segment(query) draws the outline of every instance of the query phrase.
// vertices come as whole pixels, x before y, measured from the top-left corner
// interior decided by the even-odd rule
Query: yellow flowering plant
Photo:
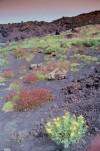
[[[70,144],[74,143],[78,140],[84,135],[87,130],[87,127],[86,122],[83,116],[82,115],[78,116],[72,115],[68,112],[66,113],[62,116],[57,117],[51,120],[46,123],[45,128],[46,132],[50,138],[58,144],[63,144],[64,146],[64,148],[68,148]]]

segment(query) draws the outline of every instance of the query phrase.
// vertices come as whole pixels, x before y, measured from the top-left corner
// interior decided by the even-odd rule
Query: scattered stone
[[[13,139],[15,139],[17,143],[21,143],[25,138],[29,136],[29,132],[27,130],[23,130],[23,131],[16,132],[13,136]]]
[[[49,73],[47,77],[48,80],[61,80],[66,78],[67,71],[63,69],[56,68],[56,69]]]
[[[66,75],[67,71],[63,69],[61,70],[60,70],[56,73],[55,78],[58,80],[66,79]]]
[[[100,73],[100,64],[98,64],[95,69],[96,74],[97,73]]]
[[[30,70],[34,70],[32,69],[36,70],[42,67],[44,65],[41,63],[39,64],[31,64],[29,67]]]
[[[100,132],[100,119],[99,115],[100,109],[100,89],[100,81],[99,76],[100,74],[99,69],[96,73],[95,70],[99,67],[97,66],[96,66],[91,74],[86,77],[82,78],[78,80],[75,80],[71,83],[61,90],[63,95],[64,95],[64,101],[70,110],[76,114],[82,114],[86,118],[88,126],[89,126],[89,133],[94,135],[95,134],[99,132]],[[60,107],[61,109],[61,106]],[[66,109],[66,106],[65,107]]]

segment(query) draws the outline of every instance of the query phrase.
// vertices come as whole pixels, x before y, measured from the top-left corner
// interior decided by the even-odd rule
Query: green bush
[[[71,113],[65,113],[65,115],[58,117],[57,117],[46,123],[45,128],[46,132],[50,138],[58,144],[60,144],[64,145],[64,148],[68,148],[71,143],[75,143],[76,141],[77,140],[78,140],[84,135],[87,130],[86,122],[83,116],[81,115],[77,117],[74,115],[69,114]]]

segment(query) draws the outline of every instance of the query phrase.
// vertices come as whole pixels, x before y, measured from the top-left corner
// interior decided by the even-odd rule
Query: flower
[[[65,149],[66,148],[70,145],[70,144],[75,142],[77,140],[81,138],[85,133],[87,129],[87,126],[86,126],[84,117],[82,116],[77,117],[74,115],[69,114],[71,113],[66,113],[62,116],[60,116],[55,118],[50,121],[49,120],[46,124],[46,131],[48,135],[49,133],[49,137],[58,144],[63,144]],[[83,121],[84,123],[81,122],[80,121],[80,120]]]
[[[52,134],[52,129],[50,128],[46,128],[47,132],[50,134]]]

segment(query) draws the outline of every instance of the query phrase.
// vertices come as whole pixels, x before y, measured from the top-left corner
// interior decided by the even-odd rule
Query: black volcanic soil
[[[91,63],[93,64],[88,64],[83,68],[76,72],[69,72],[66,79],[63,80],[47,81],[46,80],[37,82],[30,86],[31,85],[24,85],[25,87],[32,88],[30,87],[35,88],[42,87],[50,89],[54,94],[54,100],[34,110],[29,111],[25,112],[7,112],[9,113],[0,112],[0,151],[7,151],[3,149],[11,149],[8,151],[64,151],[61,146],[58,146],[47,137],[47,135],[43,134],[42,127],[42,123],[47,120],[56,116],[62,114],[66,111],[77,114],[77,115],[82,114],[85,116],[87,123],[89,127],[88,131],[84,138],[72,145],[66,150],[69,151],[86,151],[90,142],[96,134],[100,133],[100,64]],[[9,91],[8,87],[10,82],[12,81],[9,80],[5,82],[5,86],[0,86],[0,105],[1,107],[4,102],[3,96],[5,96]],[[10,57],[10,62],[9,66],[11,66],[16,70],[21,61],[20,61]],[[99,52],[95,50],[92,51],[88,50],[87,52],[90,56],[93,51],[98,52],[94,54],[98,57],[100,56]],[[32,61],[39,62],[40,58],[40,57],[34,60]],[[43,59],[42,57],[41,60]]]
[[[60,34],[60,32],[65,31],[72,28],[73,32],[75,27],[79,27],[83,26],[88,25],[100,24],[100,11],[94,11],[89,13],[83,14],[73,17],[64,17],[49,23],[41,21],[41,22],[36,21],[32,22],[33,21],[27,22],[16,23],[10,24],[1,24],[0,27],[0,42],[2,42],[13,41],[13,40],[17,41],[21,39],[23,39],[34,36],[43,36],[47,34],[53,34],[51,33]]]

